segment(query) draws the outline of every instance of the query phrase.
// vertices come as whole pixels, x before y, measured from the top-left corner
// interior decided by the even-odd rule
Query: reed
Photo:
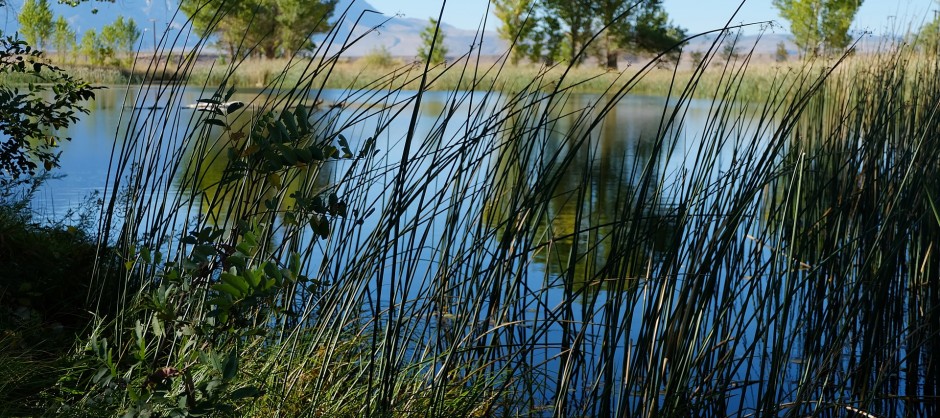
[[[124,276],[118,314],[101,318],[79,349],[80,365],[60,410],[90,414],[134,413],[281,416],[843,416],[849,414],[928,416],[937,412],[938,288],[934,243],[938,235],[937,133],[938,67],[932,62],[909,66],[915,55],[900,46],[864,70],[841,70],[841,60],[765,76],[758,101],[746,100],[750,61],[718,62],[711,52],[697,68],[664,84],[671,101],[656,110],[662,121],[619,175],[625,186],[612,191],[595,186],[605,169],[598,140],[618,102],[647,83],[656,60],[631,73],[586,81],[564,66],[511,80],[513,89],[501,88],[502,64],[482,65],[470,55],[441,69],[409,66],[373,77],[331,82],[341,57],[322,49],[316,57],[288,60],[246,107],[224,106],[239,62],[232,62],[204,96],[217,110],[180,114],[181,80],[159,86],[166,108],[127,112],[127,136],[117,142],[100,235],[122,262],[100,268]],[[707,124],[696,131],[684,130],[695,97],[709,97]],[[337,107],[316,109],[325,85],[346,85]],[[427,109],[421,102],[444,79],[445,109]],[[576,96],[580,85],[607,82],[598,96]],[[195,69],[185,59],[174,71],[187,75]],[[430,111],[432,127],[418,126]]]

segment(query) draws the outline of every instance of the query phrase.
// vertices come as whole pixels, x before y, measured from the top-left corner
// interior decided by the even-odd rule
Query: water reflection
[[[504,217],[512,206],[513,193],[508,191],[536,182],[528,180],[544,176],[556,178],[551,190],[539,191],[546,194],[543,218],[534,231],[534,246],[540,249],[533,254],[533,261],[550,277],[564,277],[576,292],[592,295],[601,290],[624,289],[646,274],[651,264],[662,258],[679,232],[673,205],[666,201],[661,188],[668,152],[660,145],[660,123],[665,101],[640,98],[628,99],[613,107],[603,119],[603,125],[585,138],[577,117],[569,116],[579,114],[592,99],[585,97],[571,99],[557,112],[559,116],[542,143],[536,145],[518,144],[519,132],[507,132],[504,146],[497,157],[498,175],[509,185],[504,192],[490,201],[487,222],[499,231],[505,242],[513,221]]]
[[[187,192],[199,206],[199,213],[206,217],[209,223],[216,226],[234,225],[235,220],[253,218],[261,216],[292,216],[299,199],[319,195],[329,188],[333,182],[331,163],[319,161],[312,164],[298,162],[279,170],[246,170],[246,164],[255,164],[277,156],[265,155],[255,159],[261,152],[253,128],[257,129],[259,118],[269,117],[275,120],[282,117],[293,117],[294,108],[260,112],[257,108],[249,107],[225,117],[226,127],[206,125],[198,135],[208,140],[195,141],[195,146],[188,147],[183,155],[181,173],[176,176],[178,189]],[[291,147],[312,147],[316,134],[285,144]],[[329,116],[330,110],[314,110],[310,120],[323,121]]]

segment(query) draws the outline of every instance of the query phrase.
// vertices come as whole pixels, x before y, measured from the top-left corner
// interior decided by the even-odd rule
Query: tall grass
[[[750,61],[714,62],[715,48],[684,82],[668,83],[671,100],[655,110],[660,120],[621,168],[605,165],[602,136],[620,102],[639,85],[654,63],[612,85],[600,96],[577,96],[562,67],[561,82],[541,71],[511,94],[497,92],[501,65],[482,66],[472,52],[445,70],[390,71],[364,87],[344,91],[338,108],[314,109],[338,56],[324,47],[316,57],[291,60],[246,107],[180,113],[182,83],[161,84],[157,97],[166,108],[127,110],[127,136],[116,144],[101,239],[119,249],[124,277],[122,311],[101,319],[80,348],[82,363],[70,385],[83,393],[62,397],[62,411],[97,413],[207,413],[260,416],[795,416],[894,415],[929,416],[937,412],[938,290],[935,244],[940,217],[937,207],[937,65],[907,66],[913,55],[902,48],[884,55],[867,71],[844,72],[814,68],[776,75],[761,102],[740,100]],[[437,76],[458,80],[437,111],[422,104]],[[707,109],[707,123],[696,131],[685,129],[692,105]],[[218,104],[235,97],[224,80],[203,96]],[[614,190],[598,187],[600,176],[619,178],[623,185]],[[721,83],[701,84],[705,71],[717,71]],[[690,99],[704,95],[714,99],[704,105]],[[128,203],[120,217],[118,195]]]

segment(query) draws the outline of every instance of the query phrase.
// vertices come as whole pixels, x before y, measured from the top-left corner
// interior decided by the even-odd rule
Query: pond
[[[371,346],[373,359],[417,365],[418,372],[437,377],[454,368],[513,394],[529,411],[505,404],[503,412],[556,410],[579,415],[636,414],[650,406],[720,415],[795,408],[811,399],[828,399],[830,411],[852,396],[858,378],[893,393],[919,393],[932,383],[919,369],[906,369],[891,380],[877,375],[874,359],[897,359],[892,354],[864,352],[881,340],[852,337],[869,329],[867,324],[835,326],[867,310],[861,305],[841,304],[869,291],[852,255],[832,267],[832,256],[803,243],[844,241],[814,226],[806,196],[819,196],[827,215],[834,210],[822,182],[803,186],[803,173],[821,172],[839,161],[805,155],[814,151],[790,139],[770,106],[702,100],[535,93],[520,97],[486,92],[318,91],[302,94],[242,89],[217,101],[246,103],[240,110],[212,112],[187,107],[214,96],[211,90],[154,86],[100,90],[89,115],[65,132],[75,140],[63,145],[59,178],[48,180],[33,202],[38,212],[54,219],[81,205],[93,191],[109,205],[105,230],[117,231],[126,219],[140,242],[171,259],[191,249],[173,244],[188,233],[206,227],[227,230],[221,239],[235,241],[243,222],[266,225],[270,256],[279,261],[297,255],[318,287],[298,289],[291,299],[306,316],[296,324],[316,328],[343,319],[334,329],[381,336],[392,346]],[[868,401],[882,410],[909,412],[919,407],[888,398]],[[905,302],[901,301],[893,325],[904,324]],[[853,297],[843,294],[847,282],[857,286]],[[929,355],[905,344],[914,356]]]

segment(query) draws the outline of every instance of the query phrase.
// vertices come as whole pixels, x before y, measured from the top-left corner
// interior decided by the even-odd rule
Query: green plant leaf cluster
[[[125,265],[130,275],[151,271],[156,272],[155,281],[132,300],[117,334],[100,324],[84,344],[82,368],[68,383],[75,391],[84,386],[88,390],[77,405],[84,411],[119,411],[131,415],[196,416],[212,415],[235,416],[240,408],[263,394],[249,366],[253,359],[244,357],[248,347],[260,347],[277,338],[271,324],[295,319],[297,315],[286,302],[298,286],[310,289],[318,288],[301,271],[299,256],[295,255],[283,267],[265,251],[262,238],[267,232],[263,224],[242,222],[234,245],[226,244],[226,230],[208,227],[193,231],[179,240],[189,252],[177,261],[164,262],[162,253],[139,248],[132,257],[135,262]]]
[[[443,30],[436,19],[430,18],[427,26],[425,26],[420,34],[421,42],[421,46],[418,52],[418,60],[423,63],[428,63],[432,66],[439,65],[445,63],[446,57],[448,51],[444,43],[444,35]]]
[[[48,171],[58,164],[57,146],[60,141],[71,139],[60,137],[55,131],[64,128],[78,120],[79,115],[88,113],[83,103],[94,98],[94,87],[69,75],[66,71],[47,62],[40,51],[33,48],[26,42],[12,37],[0,38],[0,74],[27,74],[36,78],[40,83],[30,83],[25,86],[0,86],[0,132],[7,138],[0,141],[0,180],[12,180],[24,175],[34,175],[40,166]]]

